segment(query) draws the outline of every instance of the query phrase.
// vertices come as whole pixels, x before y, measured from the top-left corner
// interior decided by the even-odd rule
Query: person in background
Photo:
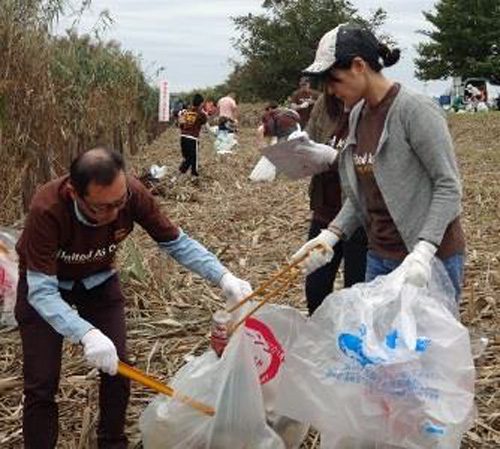
[[[344,287],[349,287],[359,282],[363,282],[365,277],[367,245],[366,234],[361,225],[353,234],[351,238],[337,244],[334,248],[332,260],[306,277],[305,290],[309,313],[312,314],[323,301],[325,297],[333,291],[335,279],[342,259],[344,260]],[[340,152],[348,133],[349,110],[344,106],[343,102],[334,95],[329,94],[326,90],[314,104],[306,129],[309,138],[316,142],[328,144]],[[340,210],[342,205],[342,195],[337,160],[328,171],[313,176],[309,187],[310,207],[312,214],[308,237],[310,239],[314,238],[320,234],[321,230],[326,228]]]
[[[178,126],[178,117],[180,112],[186,108],[186,106],[184,102],[181,98],[178,98],[175,102],[172,109],[172,114],[173,120],[175,125]]]
[[[214,144],[214,149],[217,154],[224,154],[231,153],[237,148],[238,142],[236,138],[236,132],[235,123],[229,119],[223,116],[220,120],[218,125],[214,126],[207,126],[210,133],[215,137]]]
[[[116,251],[137,223],[156,241],[160,250],[212,284],[220,287],[229,307],[252,292],[250,285],[232,274],[212,253],[185,233],[162,212],[149,191],[135,178],[127,174],[124,161],[119,152],[102,148],[95,148],[80,155],[72,162],[69,174],[45,184],[35,194],[20,238],[16,248],[19,255],[19,279],[15,312],[22,340],[24,384],[23,425],[24,447],[28,449],[52,449],[56,447],[58,434],[58,409],[55,398],[60,380],[63,339],[82,345],[86,362],[100,371],[98,439],[98,449],[125,449],[128,443],[124,431],[130,385],[127,379],[117,375],[118,360],[127,362],[125,304],[115,261]]]
[[[272,145],[280,141],[286,140],[293,132],[300,131],[300,117],[297,112],[291,109],[278,107],[277,103],[271,102],[266,108],[261,120],[261,124],[257,130],[257,146],[261,148],[267,145]],[[273,181],[276,176],[276,167],[264,155],[259,160],[249,176],[249,179],[255,182],[263,181],[268,182]]]
[[[193,96],[192,106],[184,110],[179,113],[179,126],[181,133],[180,143],[183,160],[178,170],[184,175],[190,168],[192,176],[199,177],[198,169],[199,159],[199,137],[202,126],[207,122],[207,116],[202,107],[204,100],[202,95],[198,93]]]
[[[293,92],[289,99],[290,108],[298,112],[300,116],[300,124],[302,129],[305,129],[315,102],[319,96],[319,92],[315,90],[311,89],[310,81],[307,76],[302,76],[299,81],[299,88]]]
[[[203,112],[207,115],[208,123],[207,121],[207,126],[214,123],[215,118],[216,120],[217,108],[214,102],[210,99],[206,99],[203,103],[202,108]]]
[[[457,300],[460,296],[463,278],[465,239],[460,220],[462,191],[460,178],[451,137],[443,111],[430,98],[416,93],[385,77],[381,68],[391,66],[399,60],[400,52],[378,41],[371,31],[356,24],[342,24],[325,34],[320,41],[314,62],[304,72],[323,77],[329,93],[336,95],[346,104],[354,105],[350,115],[350,128],[345,145],[339,156],[339,169],[345,201],[340,211],[329,225],[316,237],[308,242],[293,256],[294,260],[312,250],[304,262],[305,271],[312,272],[329,262],[333,256],[333,248],[341,239],[349,238],[361,224],[367,230],[368,243],[366,282],[401,267],[407,282],[419,287],[428,285],[431,273],[431,261],[435,255],[442,261],[454,286]],[[325,249],[311,250],[319,244]]]
[[[265,135],[264,128],[264,124],[268,115],[271,111],[276,110],[279,106],[277,102],[272,101],[266,105],[263,115],[261,116],[261,120],[256,132],[257,140],[257,148],[261,148],[267,145],[276,143],[278,139],[268,134]]]
[[[266,108],[261,120],[261,124],[258,129],[260,139],[265,138],[275,139],[276,142],[286,139],[289,135],[296,131],[300,130],[300,117],[298,113],[292,109],[280,107],[275,103],[270,103]]]
[[[219,99],[217,103],[217,112],[219,119],[219,126],[231,127],[231,129],[235,129],[238,123],[239,117],[239,110],[238,106],[236,102],[236,93],[230,92],[225,96]]]
[[[203,102],[202,110],[206,113],[205,114],[210,117],[216,114],[217,112],[217,108],[215,104],[212,100],[208,99]]]

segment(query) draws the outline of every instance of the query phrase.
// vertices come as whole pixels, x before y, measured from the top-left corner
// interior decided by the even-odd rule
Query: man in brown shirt
[[[127,379],[116,376],[118,360],[127,361],[124,301],[115,264],[115,255],[120,244],[131,232],[135,223],[144,228],[161,249],[189,269],[221,288],[228,302],[233,303],[251,293],[250,284],[234,276],[201,244],[190,238],[161,211],[150,192],[137,180],[126,174],[123,158],[118,152],[97,147],[81,155],[72,163],[69,175],[47,183],[34,196],[23,232],[17,245],[20,267],[16,313],[23,346],[24,400],[23,432],[25,449],[51,449],[56,446],[58,429],[58,413],[55,398],[59,383],[63,337],[82,345],[87,363],[100,370],[98,445],[100,449],[123,449],[128,446],[124,432],[125,416],[130,387]]]
[[[290,107],[299,113],[300,117],[300,124],[302,129],[305,129],[315,102],[319,96],[319,92],[311,89],[309,77],[301,77],[299,84],[299,89],[293,92],[290,98]]]

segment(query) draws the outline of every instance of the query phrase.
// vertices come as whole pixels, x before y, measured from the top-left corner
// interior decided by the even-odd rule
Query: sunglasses
[[[119,199],[115,201],[107,203],[100,203],[98,204],[90,203],[82,197],[78,197],[85,205],[89,211],[95,214],[99,214],[108,213],[118,209],[121,209],[127,202],[131,197],[132,193],[127,187],[127,192]]]

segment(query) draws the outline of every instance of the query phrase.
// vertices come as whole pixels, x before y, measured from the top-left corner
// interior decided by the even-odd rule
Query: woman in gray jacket
[[[315,238],[306,243],[293,257],[298,258],[320,243],[326,249],[313,251],[303,264],[307,272],[314,271],[332,259],[334,245],[342,238],[348,238],[360,224],[367,230],[368,246],[366,281],[390,272],[402,263],[406,265],[407,280],[418,286],[425,286],[429,280],[431,260],[435,254],[442,260],[459,298],[463,276],[465,241],[459,218],[461,207],[461,185],[452,143],[445,118],[440,109],[431,99],[413,92],[388,79],[381,73],[381,69],[395,64],[399,59],[399,49],[392,50],[378,41],[370,31],[357,25],[343,24],[325,34],[319,44],[314,63],[306,69],[305,73],[322,77],[329,92],[338,96],[347,104],[355,104],[350,116],[349,133],[339,159],[339,171],[346,200],[341,210],[330,224]]]

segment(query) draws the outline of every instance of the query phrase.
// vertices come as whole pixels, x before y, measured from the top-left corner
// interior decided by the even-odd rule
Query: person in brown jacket
[[[220,287],[229,308],[251,292],[251,285],[234,275],[206,248],[173,223],[141,182],[127,173],[122,155],[117,151],[99,147],[81,154],[72,163],[69,173],[40,187],[32,201],[22,234],[16,246],[19,257],[19,278],[15,313],[22,341],[24,394],[23,413],[24,449],[54,449],[57,443],[58,431],[58,409],[56,398],[60,380],[63,339],[82,346],[86,362],[100,372],[99,397],[99,420],[97,426],[98,449],[126,449],[128,445],[125,433],[126,411],[130,390],[129,380],[116,374],[119,360],[127,362],[125,307],[126,300],[122,292],[116,261],[117,251],[136,225],[140,225],[158,245],[159,250],[211,283]]]
[[[319,92],[312,89],[309,78],[305,76],[302,76],[299,81],[299,88],[293,92],[289,99],[290,108],[296,111],[300,116],[300,124],[302,129],[305,129],[309,120],[314,104],[319,96]]]
[[[363,282],[365,277],[367,244],[365,231],[360,227],[350,239],[335,247],[333,259],[328,264],[307,276],[305,288],[309,313],[312,314],[328,294],[332,292],[336,276],[342,259],[344,259],[344,286],[348,287],[359,282]],[[316,102],[310,116],[306,129],[310,139],[316,142],[329,144],[335,148],[341,148],[348,131],[348,124],[349,112],[345,110],[343,103],[335,96],[323,93]],[[342,205],[340,181],[337,162],[330,170],[313,176],[309,187],[310,207],[312,214],[309,232],[309,239],[316,237],[333,219],[340,210]]]
[[[199,137],[202,126],[209,120],[203,109],[203,105],[204,99],[202,95],[197,93],[193,96],[192,105],[187,109],[180,112],[178,120],[181,133],[181,137],[180,141],[183,160],[178,170],[184,175],[190,168],[192,176],[199,177],[198,169],[199,155]]]

